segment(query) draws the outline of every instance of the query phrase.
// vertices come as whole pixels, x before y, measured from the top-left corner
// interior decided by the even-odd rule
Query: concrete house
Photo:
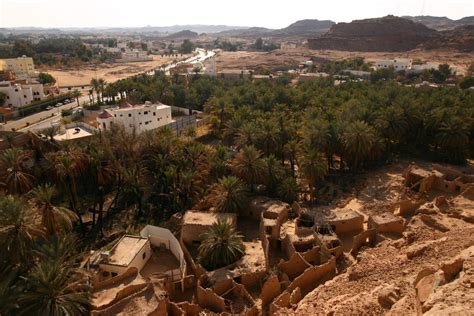
[[[131,132],[135,131],[138,133],[148,130],[152,130],[172,123],[171,107],[160,103],[156,104],[152,104],[151,102],[145,102],[145,104],[137,105],[132,105],[128,103],[125,103],[109,109],[104,110],[97,118],[98,126],[100,130],[105,130],[110,129],[111,125],[116,124],[122,124],[127,132]]]

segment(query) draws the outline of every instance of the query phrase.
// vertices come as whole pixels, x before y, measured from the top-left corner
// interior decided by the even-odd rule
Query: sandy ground
[[[217,62],[218,70],[227,69],[265,69],[276,70],[296,67],[299,63],[307,60],[311,57],[319,57],[331,60],[338,60],[357,57],[364,57],[370,62],[376,59],[395,58],[405,58],[420,59],[427,62],[447,63],[455,67],[458,73],[464,73],[467,68],[474,60],[474,53],[461,53],[443,50],[428,51],[416,50],[399,53],[373,52],[355,52],[322,50],[312,50],[305,48],[298,48],[287,50],[277,50],[270,52],[249,52],[245,51],[233,52],[223,52],[218,55]]]
[[[169,57],[153,56],[154,60],[145,62],[122,63],[93,65],[85,65],[79,68],[73,69],[40,69],[40,71],[46,71],[54,77],[55,77],[60,87],[75,86],[85,85],[89,84],[92,78],[102,78],[109,82],[114,82],[121,79],[156,68],[164,64],[169,63],[176,59],[184,59],[186,56],[176,58],[174,57]]]

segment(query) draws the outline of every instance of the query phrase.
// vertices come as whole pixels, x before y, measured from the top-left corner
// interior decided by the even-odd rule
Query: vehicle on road
[[[47,108],[46,106],[46,110],[50,110],[54,108],[52,106],[48,106]]]
[[[55,107],[59,107],[63,105],[63,103],[58,103],[55,105]]]

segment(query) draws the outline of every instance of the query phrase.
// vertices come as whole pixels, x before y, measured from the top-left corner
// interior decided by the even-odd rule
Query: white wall
[[[31,88],[24,88],[19,85],[13,85],[15,86],[0,87],[0,92],[6,93],[6,98],[4,106],[13,107],[19,107],[30,104],[34,100],[32,90]]]
[[[176,269],[172,271],[168,271],[167,274],[174,276],[174,281],[179,280],[175,278],[178,276],[184,278],[186,271],[186,262],[184,258],[184,253],[178,240],[168,229],[150,225],[146,225],[140,232],[140,236],[145,238],[149,238],[151,245],[158,247],[162,244],[166,245],[166,249],[170,250],[180,263],[180,269]]]

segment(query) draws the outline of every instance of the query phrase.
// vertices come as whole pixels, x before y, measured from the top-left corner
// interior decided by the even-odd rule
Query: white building
[[[204,67],[203,72],[204,70],[204,74],[211,76],[216,76],[217,72],[216,61],[216,55],[213,55],[204,61],[203,65]]]
[[[116,107],[104,110],[97,118],[98,125],[100,130],[109,130],[112,124],[119,124],[123,125],[126,131],[140,133],[147,130],[152,130],[172,123],[171,107],[160,103],[158,104],[153,104],[147,101],[145,104],[132,106],[128,103],[123,104]]]
[[[378,69],[388,68],[393,67],[395,71],[406,70],[410,70],[412,67],[412,59],[402,58],[396,58],[398,59],[382,60],[376,60],[374,63],[375,68]]]
[[[428,62],[424,64],[418,64],[412,65],[412,69],[411,70],[415,73],[420,73],[424,71],[425,70],[438,69],[439,67],[439,63],[429,62]]]
[[[41,100],[45,97],[43,85],[37,82],[23,81],[25,82],[6,81],[2,81],[0,84],[0,91],[6,95],[4,106],[9,107],[15,108],[24,106],[32,103],[32,102]]]
[[[186,274],[186,263],[183,251],[177,238],[167,229],[155,226],[148,225],[140,231],[140,236],[124,235],[110,251],[100,252],[98,257],[93,259],[91,265],[98,265],[104,276],[113,277],[123,273],[132,267],[136,268],[142,277],[148,277],[152,275],[161,276],[166,276],[173,282],[182,281]]]
[[[148,56],[148,55],[146,51],[134,50],[127,50],[121,54],[121,58],[116,60],[116,62],[117,62],[123,63],[128,62],[152,61],[154,57]]]

